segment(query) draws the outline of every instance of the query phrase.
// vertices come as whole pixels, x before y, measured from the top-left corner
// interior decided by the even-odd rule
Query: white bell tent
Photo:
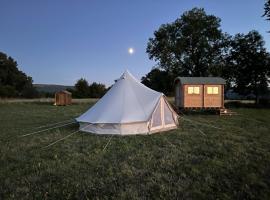
[[[143,134],[148,134],[176,128],[178,124],[178,116],[174,110],[173,110],[163,94],[155,91],[142,84],[127,71],[117,81],[108,92],[92,107],[86,112],[76,119],[79,122],[81,131],[89,132],[99,134],[115,134],[120,135]]]

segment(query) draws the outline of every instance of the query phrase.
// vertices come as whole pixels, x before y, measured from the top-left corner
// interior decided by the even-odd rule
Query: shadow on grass
[[[239,101],[235,101],[233,102],[229,102],[225,103],[225,108],[230,109],[246,108],[255,109],[270,109],[270,104],[263,104],[247,103]],[[179,114],[182,115],[219,115],[219,110],[217,109],[213,109],[209,108],[211,109],[186,109],[180,110]]]
[[[270,108],[270,104],[266,103],[257,104],[255,103],[244,103],[240,101],[235,101],[233,102],[229,102],[225,103],[225,108],[230,108],[228,109],[233,108],[253,108],[264,109],[268,109]]]
[[[181,115],[218,115],[219,113],[219,111],[214,109],[192,109],[188,110],[182,110],[178,113]]]

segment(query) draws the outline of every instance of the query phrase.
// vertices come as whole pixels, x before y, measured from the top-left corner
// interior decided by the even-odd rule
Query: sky
[[[154,31],[158,29],[161,24],[172,22],[186,11],[196,7],[203,7],[208,14],[213,14],[221,19],[221,29],[229,34],[246,33],[252,30],[257,30],[263,35],[268,51],[270,50],[270,33],[266,33],[270,28],[270,22],[261,17],[263,13],[264,0],[228,0],[224,1],[214,0],[138,0],[134,1],[128,0],[23,0],[0,0],[0,52],[4,52],[16,60],[20,69],[33,78],[34,83],[72,85],[81,77],[85,78],[90,82],[94,81],[104,83],[109,86],[127,69],[139,79],[151,70],[156,63],[148,58],[146,51],[148,39],[153,36]],[[134,47],[134,52],[131,56],[127,50]]]

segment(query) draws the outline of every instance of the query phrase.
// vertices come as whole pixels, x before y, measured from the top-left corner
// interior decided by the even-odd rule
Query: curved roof
[[[226,84],[226,80],[220,77],[177,77],[175,80],[175,81],[179,80],[181,84]]]
[[[109,91],[93,106],[89,110],[75,120],[80,122],[97,123],[122,123],[139,122],[148,121],[152,114],[160,98],[163,94],[155,91],[147,87],[141,83],[135,78],[126,70],[123,75],[119,78]]]

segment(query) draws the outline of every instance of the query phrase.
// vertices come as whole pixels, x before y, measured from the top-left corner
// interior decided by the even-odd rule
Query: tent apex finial
[[[132,77],[131,73],[126,69],[123,74],[122,76],[123,78]]]

